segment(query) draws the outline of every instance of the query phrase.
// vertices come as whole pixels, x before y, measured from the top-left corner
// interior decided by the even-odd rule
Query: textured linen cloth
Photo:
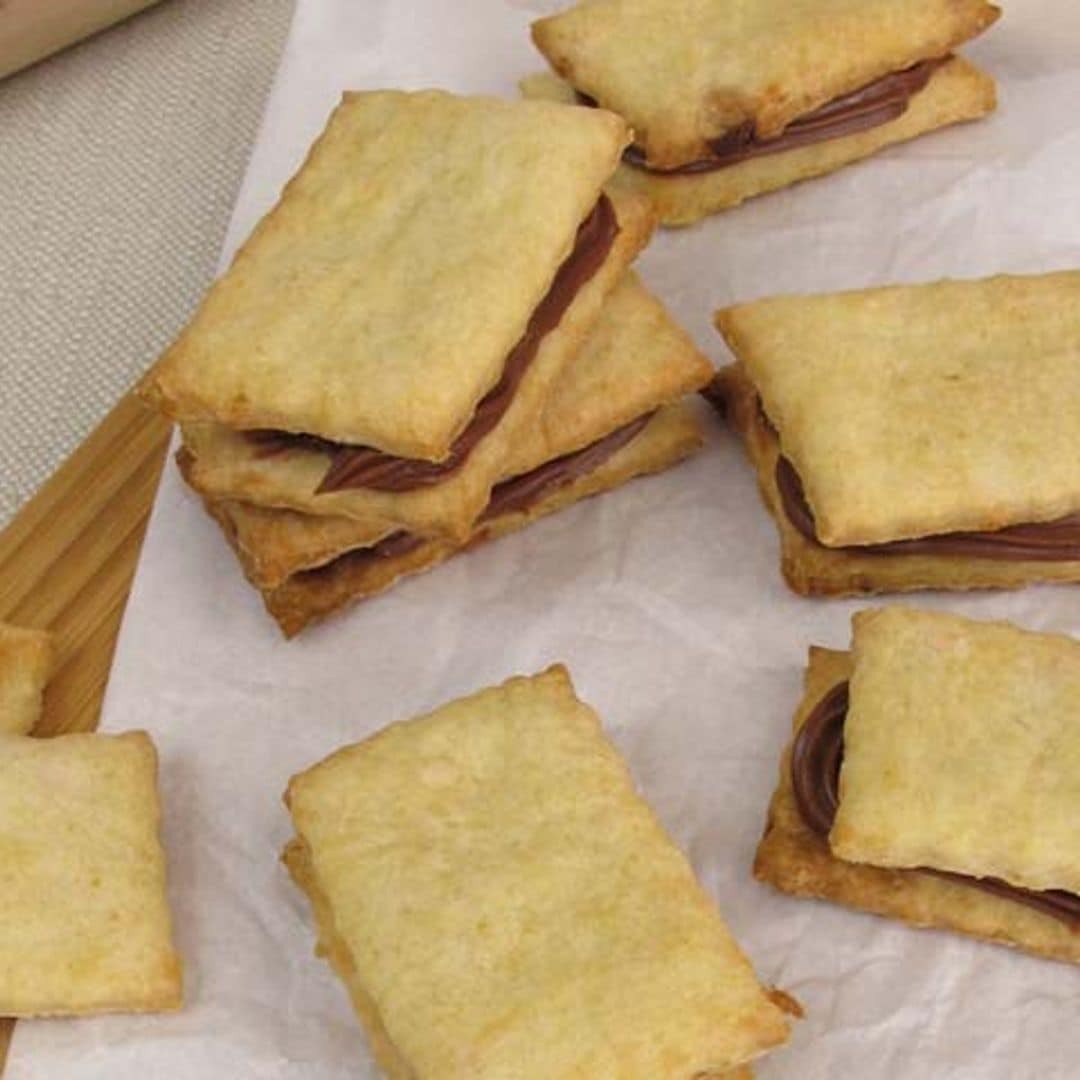
[[[214,272],[223,236],[292,14],[294,0],[169,0],[0,83],[0,528],[97,423],[181,327]]]

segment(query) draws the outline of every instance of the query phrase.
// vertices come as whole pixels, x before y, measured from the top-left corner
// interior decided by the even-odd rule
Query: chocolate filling
[[[586,447],[547,462],[533,470],[502,482],[493,488],[489,502],[478,522],[483,523],[504,514],[524,511],[536,505],[553,492],[594,471],[636,437],[647,425],[655,413],[649,412]],[[385,559],[405,556],[425,543],[424,538],[399,530],[373,545],[347,552],[328,564],[298,573],[301,578],[322,573],[338,565],[347,563],[354,567],[373,564]]]
[[[1049,522],[1012,525],[995,531],[956,532],[911,539],[828,549],[868,555],[932,555],[1005,560],[1051,562],[1080,560],[1080,514],[1074,514]],[[798,532],[810,541],[820,545],[816,531],[816,524],[797,471],[785,456],[777,460],[775,479],[785,515]]]
[[[843,731],[849,704],[849,683],[843,682],[832,688],[813,709],[796,736],[791,755],[791,778],[796,805],[805,825],[816,835],[827,841],[839,804],[839,775],[843,757]],[[1024,905],[1057,919],[1074,932],[1080,932],[1080,896],[1064,890],[1032,890],[1012,885],[997,878],[981,878],[925,867],[910,872],[927,873],[969,886]]]
[[[524,334],[506,358],[501,379],[479,403],[468,425],[455,440],[445,461],[436,463],[393,456],[372,448],[336,443],[312,435],[270,430],[249,431],[246,437],[254,443],[261,458],[295,448],[304,448],[328,455],[332,460],[317,489],[316,494],[361,488],[392,492],[410,491],[440,483],[463,466],[477,444],[496,427],[508,409],[544,337],[555,328],[580,289],[594,276],[609,254],[620,228],[613,207],[606,195],[602,195],[593,210],[578,228],[574,248],[558,269],[549,290],[533,312]]]
[[[654,412],[649,412],[580,450],[567,454],[546,463],[529,472],[502,482],[493,489],[490,501],[480,519],[482,523],[504,514],[528,510],[556,490],[594,471],[637,436],[652,419]]]
[[[626,163],[655,175],[678,176],[701,174],[719,170],[753,158],[784,152],[854,134],[894,121],[906,111],[910,98],[925,88],[934,71],[950,58],[946,57],[923,61],[901,71],[889,74],[855,91],[841,96],[794,120],[777,136],[767,139],[757,138],[753,120],[748,120],[710,142],[710,153],[708,157],[671,168],[659,168],[648,164],[644,150],[633,144],[623,154]],[[585,104],[596,105],[595,100],[579,93],[578,98]]]

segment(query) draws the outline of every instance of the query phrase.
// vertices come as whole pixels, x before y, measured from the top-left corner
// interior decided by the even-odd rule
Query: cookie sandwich
[[[304,164],[144,384],[147,396],[181,423],[203,489],[258,504],[374,520],[429,535],[465,538],[489,495],[507,451],[539,408],[654,224],[646,199],[603,194],[630,134],[615,115],[546,104],[455,97],[445,92],[347,92]]]
[[[922,589],[1010,588],[1041,581],[1080,582],[1080,272],[1070,271],[807,296],[783,296],[720,310],[715,320],[738,362],[722,370],[708,392],[744,439],[763,497],[780,531],[783,575],[794,590],[805,595],[841,595]]]
[[[994,80],[952,51],[993,24],[1001,11],[984,0],[705,0],[587,0],[532,25],[533,40],[558,75],[533,76],[522,85],[527,96],[596,104],[625,116],[636,136],[618,176],[621,184],[650,195],[666,224],[686,224],[755,196],[848,165],[883,148],[994,110]]]
[[[206,497],[206,504],[237,552],[247,577],[261,592],[267,608],[288,636],[347,604],[390,587],[403,576],[431,568],[457,552],[519,528],[583,498],[613,488],[638,475],[663,470],[697,449],[702,441],[697,419],[678,399],[708,383],[714,369],[632,272],[613,291],[579,354],[570,362],[543,408],[518,439],[504,463],[504,471],[465,544],[388,529],[380,523],[270,509],[239,501]],[[181,468],[188,474],[193,467],[189,454],[181,450]]]
[[[746,1064],[788,1038],[790,998],[762,986],[685,858],[662,829],[591,709],[577,699],[565,668],[554,667],[536,676],[515,678],[348,746],[291,780],[286,798],[297,834],[284,853],[288,868],[313,905],[320,950],[345,984],[380,1068],[390,1077],[475,1080],[512,1075],[523,1080],[570,1076],[705,1078],[749,1076]]]
[[[1080,670],[1080,643],[1071,638],[904,607],[859,612],[854,616],[851,653],[811,648],[805,689],[753,869],[758,878],[794,895],[827,899],[923,927],[945,928],[1071,963],[1080,963]]]

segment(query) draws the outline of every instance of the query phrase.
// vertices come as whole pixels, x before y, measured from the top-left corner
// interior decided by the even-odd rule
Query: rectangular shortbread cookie
[[[53,648],[49,633],[0,623],[0,733],[28,734],[36,725],[41,714],[43,692],[53,664]]]
[[[800,475],[823,546],[863,545],[967,530],[993,530],[1014,524],[1051,521],[1080,510],[1080,270],[1029,276],[1008,276],[807,296],[780,296],[718,311],[716,323],[756,388],[785,454]]]
[[[45,739],[0,734],[0,892],[3,916],[0,920],[0,1016],[28,1017],[170,1010],[181,1005],[181,966],[172,943],[171,919],[166,894],[164,855],[159,837],[160,808],[157,787],[157,754],[147,734],[141,732],[118,735],[74,734]]]
[[[711,172],[688,175],[660,175],[623,163],[612,182],[616,187],[645,194],[655,206],[662,224],[671,226],[690,225],[707,215],[736,206],[747,199],[829,173],[870,156],[886,147],[910,140],[944,127],[984,116],[996,107],[996,89],[993,79],[958,55],[936,70],[922,90],[912,96],[905,111],[895,119],[866,130],[774,154],[748,159]],[[542,73],[522,81],[523,96],[573,103],[573,88],[553,76]]]
[[[345,516],[425,535],[438,535],[463,541],[488,500],[492,486],[504,472],[505,463],[553,391],[567,364],[572,363],[602,312],[607,299],[655,228],[655,214],[643,196],[625,194],[612,197],[621,230],[605,262],[574,298],[555,329],[545,336],[502,421],[476,446],[463,466],[438,484],[402,493],[357,489],[314,494],[331,460],[326,454],[300,446],[267,456],[242,435],[220,424],[184,424],[184,439],[194,458],[189,480],[201,494],[321,515]]]
[[[667,169],[704,157],[711,141],[748,122],[760,139],[778,136],[790,122],[837,98],[926,59],[943,56],[990,25],[1001,12],[984,0],[585,0],[570,9],[533,24],[533,41],[558,73],[580,91],[627,118],[651,165]]]
[[[265,605],[286,635],[291,637],[317,619],[321,619],[348,604],[385,591],[404,577],[431,569],[460,552],[515,531],[587,497],[608,491],[636,477],[668,468],[700,448],[703,440],[696,420],[682,406],[670,406],[660,411],[640,434],[601,465],[525,509],[504,513],[480,523],[465,546],[433,539],[406,553],[369,560],[360,545],[310,570],[295,572],[272,586],[258,585],[255,569],[283,555],[273,547],[291,531],[295,542],[311,520],[288,511],[270,511],[229,502],[206,500],[206,504],[237,553],[247,576],[261,591]],[[290,559],[296,559],[296,549],[289,552]]]
[[[825,899],[903,921],[915,927],[949,929],[1051,958],[1080,964],[1080,936],[1059,920],[1011,900],[915,870],[892,870],[842,861],[830,851],[828,843],[808,828],[799,812],[792,792],[789,745],[782,756],[778,787],[769,808],[767,825],[754,861],[755,876],[785,892],[804,897]],[[804,694],[795,717],[793,730],[796,734],[813,708],[835,685],[850,678],[852,670],[851,654],[811,647]]]
[[[931,589],[1015,588],[1038,581],[1080,582],[1080,560],[1042,561],[966,557],[958,554],[893,554],[861,552],[858,548],[828,548],[804,536],[792,525],[783,508],[775,476],[780,447],[774,430],[760,410],[758,392],[739,363],[723,368],[708,391],[710,399],[722,403],[727,419],[743,439],[749,457],[756,470],[759,489],[766,506],[776,523],[781,543],[781,570],[786,581],[796,593],[811,596],[843,596]]]
[[[1066,636],[1030,632],[1002,622],[978,622],[949,614],[896,607],[858,612],[853,619],[854,674],[851,682],[838,813],[829,840],[834,854],[848,861],[898,868],[927,866],[980,877],[995,877],[1032,890],[1060,889],[1080,895],[1080,643]]]
[[[146,382],[148,396],[176,418],[309,433],[410,458],[441,460],[482,397],[499,380],[507,356],[523,333],[630,138],[625,123],[612,114],[485,98],[461,98],[439,91],[346,93],[300,169]]]
[[[725,1073],[785,1040],[788,1022],[757,979],[683,855],[666,836],[591,709],[577,700],[565,668],[555,667],[532,678],[514,678],[346,748],[291,780],[287,796],[298,837],[286,859],[318,900],[323,948],[331,947],[363,997],[359,1011],[391,1076],[449,1080],[512,1076],[525,1080],[575,1076],[700,1078]]]

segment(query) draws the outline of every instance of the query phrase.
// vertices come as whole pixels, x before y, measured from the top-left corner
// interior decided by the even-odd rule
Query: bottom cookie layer
[[[296,573],[274,588],[260,588],[267,609],[287,636],[293,636],[310,624],[353,602],[387,590],[401,578],[430,569],[463,550],[521,528],[580,499],[612,489],[634,477],[668,468],[700,447],[701,435],[694,419],[682,406],[670,406],[658,412],[641,433],[595,470],[562,487],[533,506],[484,521],[463,546],[444,540],[426,540],[407,552],[382,558],[370,558],[366,548],[359,548],[317,568]],[[236,539],[228,502],[205,500],[208,510],[216,518],[235,548]]]
[[[754,876],[791,895],[830,900],[865,911],[902,920],[913,927],[947,929],[1065,962],[1080,963],[1080,937],[1059,920],[1012,901],[915,870],[890,870],[842,861],[832,854],[827,843],[807,826],[797,808],[790,774],[791,744],[782,755],[779,783],[769,808],[767,824],[754,861]],[[793,733],[797,733],[814,707],[831,688],[850,677],[852,666],[849,653],[811,647],[803,697],[795,717]]]

